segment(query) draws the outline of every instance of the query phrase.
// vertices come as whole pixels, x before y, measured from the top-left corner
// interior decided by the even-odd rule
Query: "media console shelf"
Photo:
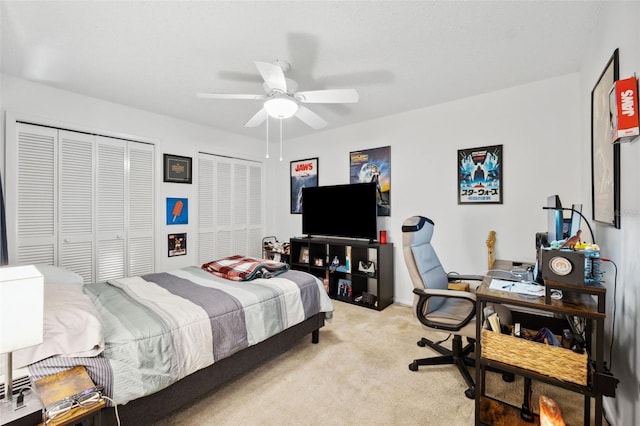
[[[295,238],[290,240],[290,248],[291,252],[290,263],[291,269],[308,272],[322,280],[328,279],[329,294],[331,298],[378,310],[382,310],[393,302],[393,244],[370,243],[363,240],[359,240],[319,237]],[[371,272],[364,272],[358,269],[361,261],[366,266],[372,266]]]

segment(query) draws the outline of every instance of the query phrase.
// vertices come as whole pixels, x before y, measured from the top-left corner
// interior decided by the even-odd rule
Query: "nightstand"
[[[71,369],[49,376],[45,377],[34,382],[34,388],[41,400],[44,406],[48,407],[69,398],[74,399],[86,391],[94,389],[95,385],[87,373],[85,368],[80,365]],[[97,402],[86,406],[80,406],[76,404],[66,413],[54,419],[47,424],[49,426],[62,426],[73,425],[87,421],[89,425],[99,426],[101,422],[101,410],[106,404],[104,399],[100,398]]]

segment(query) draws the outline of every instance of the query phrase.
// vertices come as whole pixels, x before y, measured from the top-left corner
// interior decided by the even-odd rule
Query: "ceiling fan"
[[[303,105],[315,103],[358,103],[359,95],[355,89],[339,89],[317,90],[296,92],[298,86],[295,81],[285,77],[285,72],[290,69],[290,63],[278,60],[273,63],[261,62],[255,62],[257,68],[264,81],[263,86],[266,94],[234,94],[212,93],[197,93],[197,97],[213,99],[264,100],[263,107],[246,123],[244,127],[256,127],[266,120],[268,116],[280,119],[288,118],[294,115],[304,123],[317,130],[325,127],[328,123],[321,117]]]

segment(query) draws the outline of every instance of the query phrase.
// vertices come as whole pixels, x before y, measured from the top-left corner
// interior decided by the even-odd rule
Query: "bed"
[[[313,344],[319,341],[319,330],[333,313],[333,307],[320,279],[301,271],[284,270],[268,278],[259,277],[246,281],[231,280],[214,275],[202,267],[192,266],[173,271],[119,279],[103,283],[82,285],[72,273],[53,267],[39,268],[45,277],[45,341],[42,345],[14,353],[14,365],[27,365],[33,380],[79,365],[84,365],[95,383],[104,387],[104,393],[116,402],[122,424],[147,424],[164,416],[299,343],[301,338],[310,334]],[[106,407],[103,413],[104,424],[115,424],[114,409]]]

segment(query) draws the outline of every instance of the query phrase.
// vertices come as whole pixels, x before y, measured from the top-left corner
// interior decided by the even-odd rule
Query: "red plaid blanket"
[[[238,281],[248,281],[257,278],[270,278],[285,272],[289,269],[289,264],[262,259],[258,259],[239,255],[234,255],[203,264],[201,268],[215,275],[229,280]]]

